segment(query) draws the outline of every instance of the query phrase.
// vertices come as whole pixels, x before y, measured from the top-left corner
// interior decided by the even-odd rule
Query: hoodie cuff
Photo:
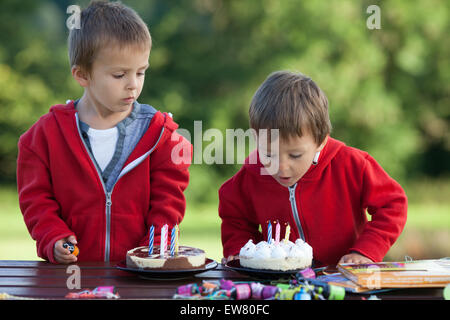
[[[44,250],[44,256],[40,256],[44,259],[49,261],[50,262],[55,264],[59,264],[59,262],[55,260],[54,255],[54,247],[55,243],[59,240],[64,239],[72,235],[76,236],[72,233],[68,233],[68,234],[59,235],[52,238],[48,243]]]
[[[367,235],[363,238],[358,239],[354,246],[349,249],[348,253],[357,252],[365,256],[375,262],[381,262],[388,251],[390,247],[385,244]]]

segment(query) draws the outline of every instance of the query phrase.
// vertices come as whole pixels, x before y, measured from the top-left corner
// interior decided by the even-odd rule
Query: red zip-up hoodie
[[[387,174],[369,154],[360,150],[346,146],[343,142],[330,138],[320,155],[317,165],[312,165],[306,173],[295,185],[288,188],[281,185],[270,175],[261,175],[262,166],[256,154],[257,162],[251,165],[248,157],[242,168],[231,178],[222,185],[219,191],[219,214],[222,220],[221,230],[224,256],[237,255],[244,244],[251,238],[256,243],[262,240],[267,240],[267,229],[268,221],[281,223],[281,238],[284,234],[287,223],[291,226],[290,240],[294,241],[298,238],[302,238],[313,247],[314,266],[335,265],[343,255],[355,251],[375,261],[381,261],[403,229],[406,222],[407,212],[407,198],[401,186]],[[372,217],[369,222],[366,213]],[[262,232],[258,231],[260,225]]]
[[[187,187],[189,179],[188,169],[191,158],[192,147],[188,141],[174,131],[178,126],[169,115],[158,111],[153,117],[147,130],[130,155],[123,167],[120,177],[111,192],[107,192],[101,177],[84,144],[77,125],[76,110],[72,101],[66,105],[55,105],[26,132],[21,136],[18,144],[17,177],[20,207],[29,232],[36,241],[38,256],[55,263],[53,249],[55,241],[75,234],[80,252],[77,261],[117,261],[125,259],[126,251],[135,247],[148,244],[148,232],[151,225],[155,226],[155,244],[159,242],[160,228],[166,223],[170,226],[180,223],[184,216],[185,208],[185,198],[183,192]],[[184,160],[179,165],[170,160],[173,148]],[[182,150],[188,150],[184,155]]]

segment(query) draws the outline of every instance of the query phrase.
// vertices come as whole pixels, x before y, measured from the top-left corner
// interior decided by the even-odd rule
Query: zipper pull
[[[290,187],[289,188],[288,186],[289,192],[290,199],[294,199],[295,197],[295,191],[297,184],[294,185]]]
[[[112,193],[108,192],[106,194],[106,206],[110,207],[112,204],[111,198],[111,194]]]

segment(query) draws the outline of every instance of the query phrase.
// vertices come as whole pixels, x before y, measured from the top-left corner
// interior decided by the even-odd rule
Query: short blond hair
[[[75,28],[71,29],[68,37],[68,47],[69,59],[71,67],[78,66],[84,70],[90,72],[97,53],[102,48],[109,45],[117,45],[120,47],[131,45],[136,45],[140,48],[145,49],[151,49],[152,42],[150,33],[147,26],[135,11],[119,2],[96,1],[92,1],[89,6],[81,11],[80,20],[80,28]]]
[[[269,75],[257,90],[252,99],[249,110],[250,127],[257,131],[261,129],[278,129],[279,133],[282,138],[288,138],[296,135],[301,137],[307,129],[312,136],[319,146],[331,131],[332,127],[329,117],[328,108],[328,99],[322,91],[315,83],[312,79],[300,73],[295,73],[287,71],[278,71]]]

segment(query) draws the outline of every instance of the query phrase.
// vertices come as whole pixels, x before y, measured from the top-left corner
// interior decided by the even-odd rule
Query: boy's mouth
[[[131,97],[124,98],[123,101],[128,102],[133,102],[134,101],[134,97],[131,96]]]

